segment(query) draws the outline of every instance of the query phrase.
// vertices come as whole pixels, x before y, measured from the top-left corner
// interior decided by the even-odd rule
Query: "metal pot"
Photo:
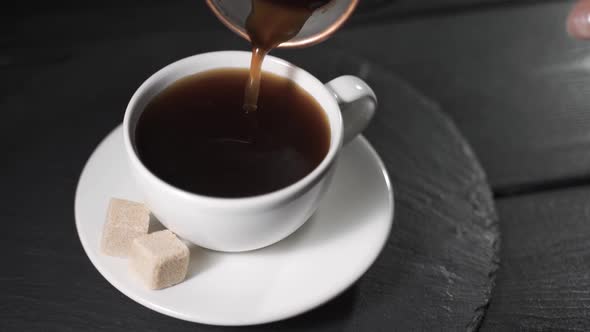
[[[357,5],[359,0],[332,0],[329,4],[315,11],[297,35],[292,39],[279,45],[280,48],[290,48],[311,46],[320,42],[331,36],[350,16]],[[245,0],[206,0],[206,2],[213,12],[221,21],[225,25],[240,36],[248,40],[250,40],[245,29],[245,23],[251,8],[251,1]]]

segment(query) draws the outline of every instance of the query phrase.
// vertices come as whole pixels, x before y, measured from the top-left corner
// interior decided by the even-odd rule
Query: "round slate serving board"
[[[353,325],[368,331],[382,330],[387,326],[396,330],[475,330],[481,324],[494,282],[494,274],[498,265],[499,234],[496,213],[491,192],[482,169],[468,144],[450,119],[439,110],[439,107],[383,68],[364,59],[350,55],[344,50],[321,45],[316,48],[292,52],[282,51],[275,54],[292,62],[314,74],[324,82],[343,74],[356,75],[366,80],[374,89],[379,101],[377,114],[365,134],[384,160],[396,192],[396,215],[391,237],[379,260],[349,293],[358,297],[351,301],[349,320],[342,328],[354,330]],[[345,303],[333,304],[335,310],[346,307]],[[330,311],[330,303],[323,310]]]
[[[240,331],[272,330],[277,329],[316,331],[466,330],[473,330],[480,324],[489,298],[497,263],[498,236],[496,215],[490,191],[483,172],[469,146],[453,124],[433,103],[379,66],[330,47],[328,42],[312,49],[275,52],[326,81],[339,75],[352,74],[364,78],[375,90],[380,103],[377,115],[365,134],[384,160],[395,188],[396,206],[395,222],[387,245],[377,261],[357,283],[336,299],[313,311],[288,320],[262,326],[246,327]],[[31,330],[47,328],[63,331],[92,329],[158,331],[223,331],[227,328],[195,324],[173,319],[151,311],[128,299],[113,288],[96,272],[86,257],[73,230],[73,190],[84,162],[99,140],[121,121],[128,99],[141,82],[158,69],[179,58],[206,51],[246,48],[245,43],[224,30],[216,33],[174,32],[141,34],[110,39],[94,44],[78,44],[61,54],[51,55],[55,62],[37,70],[27,79],[25,91],[17,92],[1,101],[7,119],[15,128],[26,125],[36,135],[20,141],[20,148],[8,155],[10,160],[22,158],[20,151],[27,151],[27,164],[9,164],[11,170],[22,174],[5,183],[7,189],[17,192],[8,214],[26,211],[26,220],[38,220],[34,223],[14,222],[12,233],[27,234],[28,241],[21,241],[18,236],[3,243],[21,256],[14,258],[15,270],[25,272],[26,277],[4,291],[4,296],[13,299],[10,307],[23,309],[3,320],[7,327],[21,326],[18,322],[27,321]],[[33,187],[26,190],[33,195],[17,194],[26,173]],[[36,209],[25,208],[34,197],[41,198]],[[44,222],[41,215],[51,217],[57,222]],[[33,165],[44,165],[43,172],[38,173]],[[5,278],[17,278],[9,274]]]

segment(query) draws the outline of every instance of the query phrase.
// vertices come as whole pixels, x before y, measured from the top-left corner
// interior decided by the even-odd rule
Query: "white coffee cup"
[[[149,101],[165,88],[182,77],[218,68],[249,68],[251,53],[239,51],[221,51],[196,55],[175,62],[158,71],[142,84],[131,98],[126,110],[123,124],[125,146],[132,173],[147,205],[155,216],[168,228],[181,237],[197,245],[215,250],[236,252],[257,249],[270,245],[288,236],[305,223],[317,209],[321,198],[329,185],[342,146],[357,135],[367,126],[375,111],[377,103],[375,94],[365,82],[355,76],[341,76],[324,85],[309,73],[279,58],[268,56],[264,61],[263,70],[290,79],[307,92],[318,102],[328,118],[331,134],[330,148],[322,162],[310,173],[290,186],[262,195],[240,198],[215,198],[196,194],[174,187],[156,176],[145,167],[139,158],[135,146],[135,132],[137,121]]]

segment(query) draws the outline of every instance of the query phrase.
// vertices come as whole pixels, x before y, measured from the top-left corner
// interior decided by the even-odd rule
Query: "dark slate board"
[[[590,248],[588,240],[590,236],[590,186],[582,187],[503,199],[497,202],[498,211],[501,219],[500,228],[502,232],[501,266],[497,273],[496,286],[493,291],[491,303],[481,331],[588,331],[590,323]]]
[[[386,65],[440,105],[455,121],[472,145],[489,177],[495,192],[502,194],[535,190],[543,185],[551,187],[590,175],[590,135],[590,130],[588,56],[590,52],[590,43],[575,41],[567,36],[565,29],[565,19],[573,2],[569,1],[477,11],[466,11],[400,20],[387,20],[372,26],[353,27],[334,36],[328,43],[350,50]]]
[[[396,218],[390,241],[379,261],[360,283],[361,288],[376,298],[383,297],[383,303],[359,311],[367,323],[376,321],[365,330],[372,331],[383,325],[379,321],[383,319],[387,326],[402,330],[474,329],[483,315],[497,261],[496,251],[499,244],[495,210],[485,175],[468,145],[451,121],[429,100],[379,66],[361,58],[348,55],[346,51],[321,45],[313,49],[276,52],[281,56],[312,72],[324,81],[343,74],[357,75],[366,80],[374,88],[380,103],[380,108],[366,135],[385,161],[396,190]]]
[[[19,66],[33,74],[12,87],[11,92],[0,99],[6,126],[2,134],[10,138],[3,157],[3,189],[0,198],[9,203],[0,210],[2,220],[10,220],[1,233],[0,246],[8,256],[4,256],[6,268],[0,270],[0,330],[35,330],[84,331],[95,329],[157,331],[163,330],[220,331],[224,329],[179,321],[151,311],[126,298],[104,280],[86,258],[75,233],[73,215],[74,189],[84,162],[98,142],[121,121],[125,106],[136,87],[158,68],[178,58],[209,50],[235,48],[245,44],[223,29],[220,33],[202,31],[198,33],[178,31],[146,34],[100,42],[91,45],[75,44],[54,63]],[[496,267],[497,230],[493,201],[482,170],[467,144],[450,120],[432,103],[399,80],[367,61],[349,56],[343,51],[319,48],[283,53],[325,80],[341,74],[357,74],[373,85],[382,105],[367,135],[385,161],[396,190],[396,218],[391,237],[380,258],[361,280],[339,297],[321,308],[287,321],[242,330],[273,330],[278,327],[316,331],[389,331],[394,327],[401,329],[475,329],[483,316],[493,281],[491,277]],[[44,56],[52,60],[50,50],[44,50]]]

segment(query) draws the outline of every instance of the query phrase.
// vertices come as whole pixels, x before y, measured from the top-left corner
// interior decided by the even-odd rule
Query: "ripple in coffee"
[[[247,69],[217,69],[182,78],[166,88],[150,101],[140,116],[135,132],[135,145],[141,161],[154,174],[171,185],[193,193],[214,197],[235,198],[265,194],[293,184],[314,170],[326,156],[330,145],[330,129],[326,114],[314,98],[292,81],[269,73],[263,73],[256,117],[257,125],[253,127],[251,119],[243,110],[244,86],[249,74]]]

